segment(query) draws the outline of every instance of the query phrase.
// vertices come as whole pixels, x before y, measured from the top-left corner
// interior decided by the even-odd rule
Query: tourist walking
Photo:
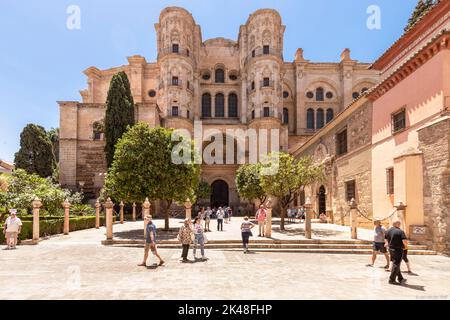
[[[392,262],[392,268],[389,280],[389,284],[402,284],[406,282],[401,273],[400,265],[403,258],[404,250],[408,245],[407,237],[404,231],[400,229],[401,223],[400,221],[395,221],[390,229],[386,232],[385,239],[385,246],[389,248],[390,253]]]
[[[260,205],[260,207],[257,211],[255,217],[256,221],[257,219],[259,229],[259,233],[258,237],[264,237],[265,235],[265,229],[266,211],[264,205]]]
[[[156,240],[156,227],[152,220],[152,217],[153,216],[149,215],[144,218],[148,221],[146,228],[146,240],[144,252],[144,258],[142,263],[137,266],[146,266],[146,262],[148,258],[149,252],[151,250],[154,256],[158,258],[159,260],[159,266],[162,266],[164,263],[163,259],[160,256],[157,251]]]
[[[193,230],[191,226],[191,220],[189,219],[185,219],[184,222],[183,226],[181,226],[178,235],[178,240],[181,242],[182,246],[182,262],[188,262],[188,258],[187,260],[190,244],[193,242],[194,238],[194,234]]]
[[[233,212],[231,207],[228,207],[228,221],[231,222],[231,219]]]
[[[211,231],[210,228],[210,222],[212,214],[212,211],[209,206],[208,208],[207,206],[207,210],[205,212],[205,232],[209,232]]]
[[[373,267],[376,260],[377,256],[379,253],[383,253],[385,257],[386,261],[386,265],[384,267],[385,269],[389,269],[390,260],[385,245],[385,240],[386,232],[385,228],[381,225],[381,221],[379,220],[375,220],[374,223],[375,226],[374,231],[374,235],[373,250],[372,254],[371,263],[366,266],[371,267]]]
[[[241,225],[242,240],[243,244],[244,254],[248,253],[249,252],[248,247],[249,239],[252,235],[251,229],[255,226],[252,222],[250,222],[248,216],[244,217],[244,220]]]
[[[223,209],[221,208],[223,207],[219,207],[216,213],[217,217],[217,231],[223,231],[223,221],[225,214]]]
[[[228,206],[227,208],[223,208],[224,214],[224,221],[227,225],[229,223],[228,218],[229,220],[229,215]]]
[[[193,249],[194,259],[197,260],[196,252],[198,244],[200,246],[201,254],[201,260],[208,260],[205,256],[205,252],[204,245],[206,241],[206,236],[204,235],[204,231],[199,218],[196,218],[194,222],[194,228],[193,226],[194,236],[194,247]]]
[[[10,215],[6,220],[4,226],[3,232],[5,235],[7,245],[6,250],[12,249],[16,249],[16,248],[18,237],[21,231],[22,225],[21,219],[17,217],[17,210],[15,209],[10,209],[9,211]]]

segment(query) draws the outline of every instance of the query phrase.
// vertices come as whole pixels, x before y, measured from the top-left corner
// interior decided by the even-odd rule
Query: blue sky
[[[353,58],[365,62],[372,62],[389,47],[400,35],[417,1],[413,0],[250,0],[184,0],[174,1],[152,0],[57,0],[26,1],[22,0],[0,0],[0,138],[0,158],[11,161],[19,147],[20,132],[27,123],[37,123],[48,129],[59,126],[59,113],[56,101],[67,100],[80,100],[79,90],[86,88],[86,78],[81,72],[89,66],[96,66],[102,69],[127,64],[126,57],[136,54],[144,55],[149,62],[156,59],[156,46],[154,26],[162,9],[167,6],[181,6],[190,11],[202,29],[203,40],[215,37],[237,39],[240,24],[244,24],[250,13],[261,8],[273,8],[279,11],[286,26],[284,54],[285,61],[292,61],[297,47],[303,48],[305,58],[314,61],[338,61],[341,51],[347,47],[351,49]],[[381,10],[381,30],[369,30],[365,24],[369,15],[365,12],[370,5],[378,5]],[[81,10],[81,30],[69,30],[66,26],[68,15],[66,11],[69,5],[78,5]]]

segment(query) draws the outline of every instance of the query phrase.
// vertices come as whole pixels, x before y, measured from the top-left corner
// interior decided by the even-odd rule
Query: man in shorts
[[[372,259],[371,264],[366,265],[369,267],[373,267],[377,257],[378,253],[383,253],[385,257],[386,261],[386,265],[384,267],[385,269],[389,269],[390,260],[387,252],[387,248],[385,246],[385,238],[386,232],[385,228],[381,225],[381,221],[375,219],[374,224],[375,225],[374,232],[374,237],[373,248]]]
[[[156,242],[156,228],[155,224],[153,224],[151,215],[150,215],[145,218],[148,222],[146,228],[146,239],[144,253],[144,258],[142,263],[137,266],[146,266],[146,262],[148,258],[149,253],[150,249],[155,257],[156,256],[159,260],[159,266],[162,266],[164,263],[163,259],[160,256],[157,251]]]
[[[17,242],[18,236],[21,232],[22,224],[21,220],[17,217],[17,210],[15,209],[10,209],[9,211],[10,215],[6,220],[3,231],[5,235],[7,246],[6,250],[12,249],[16,249]]]

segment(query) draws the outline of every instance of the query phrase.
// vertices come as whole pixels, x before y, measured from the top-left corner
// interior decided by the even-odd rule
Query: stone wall
[[[434,249],[443,252],[450,252],[450,119],[447,118],[427,127],[419,130],[419,150],[423,152],[424,168],[423,174],[424,186],[423,190],[424,194],[424,207],[425,223],[428,228],[429,235],[433,245]]]

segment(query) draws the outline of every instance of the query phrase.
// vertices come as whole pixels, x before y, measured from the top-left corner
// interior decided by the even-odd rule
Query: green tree
[[[411,16],[408,21],[408,23],[404,30],[406,32],[410,30],[415,24],[428,10],[430,8],[434,5],[435,1],[433,0],[418,0],[418,2]]]
[[[23,169],[28,173],[32,174],[35,173],[42,177],[48,177],[52,175],[55,164],[55,159],[53,153],[52,144],[44,128],[38,125],[32,124],[28,124],[23,130],[20,136],[20,149],[15,155],[15,164],[16,168]]]
[[[245,164],[239,167],[236,173],[236,184],[239,194],[244,198],[248,200],[252,201],[256,199],[261,203],[265,203],[267,196],[264,190],[261,186],[260,175],[261,164]]]
[[[134,101],[131,93],[130,84],[127,76],[125,72],[120,72],[114,75],[111,80],[106,103],[105,128],[105,149],[107,164],[109,168],[113,162],[116,144],[118,141],[126,131],[128,126],[132,126],[134,123]]]
[[[193,195],[190,200],[193,202],[195,202],[200,199],[209,199],[211,195],[211,187],[208,183],[204,181],[200,181]]]
[[[176,164],[172,161],[172,151],[177,143],[171,139],[173,130],[166,129],[161,127],[150,129],[146,123],[139,123],[128,130],[117,144],[113,163],[108,172],[105,184],[105,194],[118,201],[142,203],[146,197],[152,200],[161,200],[166,230],[169,230],[169,208],[174,201],[182,203],[193,195],[198,187],[200,179],[200,165],[192,163]],[[189,141],[192,154],[193,152],[193,142]]]
[[[54,157],[55,160],[58,164],[59,160],[59,128],[51,128],[47,133],[47,135],[52,144],[52,150]]]
[[[289,206],[294,200],[295,193],[302,187],[323,179],[323,167],[320,165],[314,165],[313,161],[310,157],[306,157],[296,160],[292,155],[282,152],[280,153],[272,153],[268,155],[266,161],[262,162],[260,172],[261,186],[265,193],[273,196],[278,199],[281,209],[281,220],[280,229],[285,230],[284,226],[286,211]],[[264,174],[265,170],[270,170],[275,169],[271,174]]]

